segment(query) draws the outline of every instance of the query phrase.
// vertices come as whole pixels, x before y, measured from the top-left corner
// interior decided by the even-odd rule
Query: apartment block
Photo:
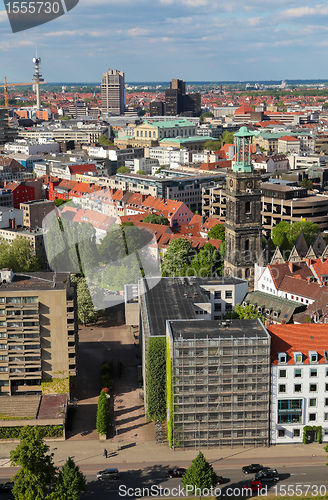
[[[31,201],[24,203],[20,203],[20,208],[23,212],[24,216],[23,225],[28,228],[37,229],[42,227],[43,220],[47,214],[54,210],[55,206],[54,202],[49,200],[37,200],[35,201]]]
[[[304,426],[307,442],[318,442],[320,430],[323,442],[328,442],[328,325],[303,325],[279,325],[269,326],[268,330],[271,336],[271,399],[270,444],[295,444],[303,442]]]
[[[124,114],[125,100],[125,77],[123,71],[113,70],[109,69],[107,73],[103,73],[101,85],[102,112],[107,112],[118,115]]]
[[[0,275],[0,393],[10,395],[41,394],[41,380],[48,379],[65,378],[76,375],[76,352],[78,337],[78,331],[76,301],[76,285],[70,282],[70,277],[68,273],[46,273],[14,274],[8,269],[2,269]]]
[[[171,389],[171,395],[168,390],[168,418],[171,422],[173,445],[179,447],[239,446],[252,445],[264,446],[269,444],[269,424],[270,336],[259,320],[208,321],[204,320],[176,321],[168,320],[166,326],[170,357],[167,362],[172,368],[167,370],[168,385]]]

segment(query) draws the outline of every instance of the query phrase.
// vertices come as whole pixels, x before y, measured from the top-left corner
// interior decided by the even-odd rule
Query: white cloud
[[[140,37],[149,35],[149,30],[147,29],[145,29],[137,27],[136,28],[132,28],[127,31],[128,36],[135,37]]]
[[[320,4],[313,7],[306,6],[288,9],[282,12],[281,15],[283,17],[298,18],[302,17],[306,17],[315,15],[317,16],[328,15],[328,6]]]

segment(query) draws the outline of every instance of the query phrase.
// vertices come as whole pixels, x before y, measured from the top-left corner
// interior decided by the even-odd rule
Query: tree
[[[97,141],[100,146],[106,146],[113,145],[113,142],[105,135],[101,135],[98,137],[98,141]]]
[[[58,207],[70,201],[69,199],[66,200],[58,198],[55,201],[55,206]]]
[[[211,112],[204,112],[204,113],[199,116],[201,117],[199,117],[201,122],[205,119],[203,118],[210,117],[214,117],[214,114]]]
[[[221,137],[221,140],[223,144],[233,144],[234,142],[234,133],[232,132],[224,131]]]
[[[148,223],[158,224],[163,225],[169,225],[169,221],[166,217],[162,216],[159,216],[155,214],[148,214],[143,220],[143,222]]]
[[[92,301],[87,283],[85,278],[81,277],[76,277],[72,276],[72,281],[77,281],[77,301],[78,319],[83,325],[94,322],[98,319],[99,313],[95,309]]]
[[[198,456],[194,459],[191,465],[187,470],[182,479],[182,483],[185,490],[189,493],[201,496],[204,490],[209,490],[217,485],[218,478],[212,467],[206,460],[202,452],[199,452]]]
[[[163,259],[162,270],[162,276],[179,276],[184,269],[189,265],[195,252],[192,247],[191,243],[187,239],[183,238],[178,238],[172,240],[169,244],[166,252]]]
[[[104,435],[108,434],[107,433],[109,422],[109,412],[108,403],[106,395],[106,394],[107,393],[102,390],[98,399],[97,413],[96,422],[96,427],[98,434]]]
[[[272,233],[272,240],[275,246],[278,246],[281,250],[285,250],[290,249],[295,245],[300,234],[302,232],[308,245],[311,245],[314,241],[317,235],[320,231],[320,227],[315,223],[303,219],[303,220],[294,222],[290,224],[285,221],[281,221],[273,228]]]
[[[221,142],[217,140],[209,140],[205,142],[203,146],[203,150],[208,150],[215,151],[220,150],[221,146]]]
[[[86,490],[86,478],[74,461],[71,457],[68,457],[67,461],[59,473],[56,482],[55,490],[51,494],[46,497],[46,500],[79,500],[81,492]]]
[[[130,173],[130,169],[128,167],[124,166],[120,167],[117,171],[117,173]]]
[[[236,304],[235,308],[233,312],[229,312],[225,315],[225,319],[255,319],[260,318],[263,324],[265,323],[265,318],[261,313],[260,314],[255,306],[256,305],[251,304],[244,306],[240,304]]]
[[[222,240],[220,241],[225,241],[225,228],[224,224],[219,224],[219,223],[212,227],[212,228],[208,233],[208,238],[213,239]]]
[[[15,450],[10,451],[11,466],[20,466],[21,468],[14,476],[14,481],[13,494],[17,500],[43,500],[49,491],[50,486],[55,483],[56,475],[56,469],[53,463],[53,454],[48,454],[49,450],[49,446],[44,443],[40,435],[38,427],[24,426],[20,434],[20,443]]]
[[[145,172],[141,169],[136,172],[138,175],[147,175],[146,172]]]
[[[313,188],[313,182],[309,179],[302,178],[304,179],[302,180],[301,185],[302,187],[307,189],[310,190]]]
[[[8,268],[12,269],[14,273],[25,272],[34,272],[42,269],[42,259],[36,254],[31,241],[19,236],[10,244],[7,240],[0,239],[0,264],[1,268]]]
[[[186,271],[187,276],[194,275],[198,277],[211,277],[218,276],[222,275],[223,270],[224,258],[224,252],[223,254],[212,245],[207,242],[197,255],[195,255]]]

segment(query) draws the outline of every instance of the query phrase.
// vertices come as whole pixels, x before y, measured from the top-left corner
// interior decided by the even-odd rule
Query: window
[[[280,369],[279,372],[279,377],[282,378],[286,378],[287,374],[287,373],[286,369]]]
[[[21,297],[7,297],[6,300],[7,304],[20,304],[21,302]]]
[[[301,384],[295,384],[294,387],[294,392],[302,392],[302,388]]]
[[[309,351],[310,364],[311,363],[317,363],[318,361],[318,353],[314,351]]]
[[[294,369],[294,376],[295,378],[302,377],[302,369]]]
[[[324,354],[325,362],[328,363],[328,351],[324,351]],[[327,377],[328,370],[327,368],[326,371],[326,375]]]
[[[280,438],[284,438],[285,436],[285,430],[283,429],[279,429],[278,432],[278,437]]]
[[[23,297],[23,301],[25,304],[32,303],[37,303],[38,301],[38,297],[36,296],[31,296],[29,297]]]
[[[317,414],[315,413],[310,413],[309,416],[309,421],[316,421]]]
[[[245,213],[248,214],[251,212],[251,205],[249,201],[248,200],[245,204]]]
[[[327,421],[328,421],[328,413],[324,413],[324,420]]]
[[[214,297],[215,301],[217,299],[221,299],[221,291],[215,291],[214,293]]]
[[[317,377],[317,369],[312,369],[311,367],[310,372],[310,377]]]
[[[278,353],[278,359],[280,364],[285,364],[287,361],[287,357],[286,353]]]
[[[295,352],[294,355],[294,359],[295,363],[302,363],[303,359],[303,357],[302,353],[298,352]]]
[[[230,290],[226,290],[225,295],[226,300],[228,298],[232,298],[232,291]]]
[[[225,309],[226,312],[228,312],[232,311],[232,304],[227,303]]]
[[[310,384],[310,392],[317,392],[317,384]]]
[[[246,252],[249,251],[250,244],[249,239],[246,239],[245,242],[245,250]]]
[[[218,304],[214,304],[214,311],[221,311],[221,305],[222,307],[221,303],[216,303]]]
[[[293,437],[300,437],[300,429],[294,429],[293,432]]]
[[[317,399],[315,398],[310,398],[309,401],[309,406],[312,407],[316,407],[317,405]]]
[[[280,384],[279,387],[279,393],[285,393],[286,391],[286,385],[284,384]]]

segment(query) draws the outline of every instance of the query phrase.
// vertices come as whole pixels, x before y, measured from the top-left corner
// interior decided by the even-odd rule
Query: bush
[[[106,393],[102,390],[98,399],[97,415],[96,426],[98,434],[105,435],[107,434],[108,427],[109,421],[109,411]]]
[[[40,432],[40,437],[42,438],[63,437],[63,427],[60,425],[52,425],[54,426],[48,425],[50,426],[36,426]],[[19,439],[20,433],[23,428],[22,425],[18,427],[0,427],[0,439]]]

